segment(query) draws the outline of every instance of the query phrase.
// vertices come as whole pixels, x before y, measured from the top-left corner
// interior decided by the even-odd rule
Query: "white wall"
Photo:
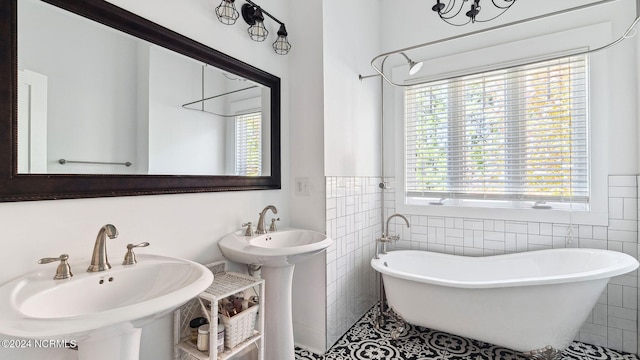
[[[298,25],[297,40],[291,52],[291,77],[300,80],[292,83],[291,100],[292,133],[291,146],[292,173],[291,178],[294,189],[291,201],[292,213],[298,214],[291,219],[294,225],[329,233],[325,223],[326,175],[372,176],[380,175],[380,81],[375,78],[361,82],[357,75],[372,73],[367,62],[379,52],[378,23],[380,18],[378,1],[365,0],[342,2],[334,0],[326,0],[322,2],[306,2],[292,1],[291,10],[296,16],[292,21]],[[323,254],[305,263],[298,264],[294,276],[294,298],[305,301],[294,301],[294,324],[297,345],[322,354],[327,347],[325,319],[327,294],[325,272],[327,257]],[[295,193],[296,181],[309,183],[309,195],[303,195]],[[302,314],[314,314],[305,318]]]
[[[178,2],[170,0],[113,0],[115,4],[134,12],[282,78],[282,148],[283,190],[170,195],[7,203],[0,203],[0,225],[3,231],[3,250],[0,254],[0,284],[30,271],[41,270],[43,266],[49,267],[53,274],[55,266],[37,264],[38,258],[68,253],[72,267],[80,261],[89,259],[98,229],[104,224],[112,223],[119,228],[120,237],[108,242],[108,251],[113,262],[124,254],[128,242],[150,241],[151,246],[139,251],[145,253],[168,254],[206,263],[222,258],[215,243],[224,235],[239,228],[242,222],[257,220],[257,214],[266,204],[273,204],[278,208],[282,226],[289,225],[293,215],[289,205],[289,70],[289,57],[276,55],[268,43],[256,43],[249,39],[244,24],[229,26],[220,24],[213,13],[214,2],[201,0],[187,0]],[[166,318],[144,329],[140,359],[172,359],[172,319]],[[0,348],[0,358],[7,360],[20,359],[69,359],[76,354],[65,351],[9,350]],[[286,2],[264,0],[261,5],[283,19],[290,19],[290,14]],[[294,35],[297,29],[292,26],[288,31]],[[272,22],[269,31],[277,32]]]
[[[48,77],[48,173],[58,173],[82,171],[89,173],[129,173],[134,171],[134,167],[71,164],[59,165],[58,159],[93,161],[122,162],[135,160],[135,145],[136,127],[132,114],[135,114],[137,101],[136,90],[137,54],[135,41],[97,27],[86,27],[86,20],[71,16],[51,6],[44,6],[33,1],[19,1],[19,12],[31,14],[18,20],[20,37],[19,68],[35,71]],[[84,136],[74,136],[80,128]],[[102,84],[98,88],[91,85]]]
[[[137,81],[136,86],[137,96],[136,121],[136,132],[135,145],[136,157],[133,162],[137,173],[148,174],[149,162],[149,87],[150,71],[149,67],[150,55],[150,47],[142,42],[138,42],[137,47]]]
[[[380,231],[381,193],[377,186],[381,172],[381,79],[377,76],[360,80],[358,76],[374,74],[369,61],[380,52],[380,36],[382,17],[380,1],[362,0],[349,1],[325,0],[323,4],[324,142],[326,189],[326,231],[334,240],[334,244],[327,249],[326,263],[327,301],[326,308],[327,326],[325,347],[329,347],[376,302],[375,277],[366,260],[370,258],[372,246]]]
[[[541,0],[533,2],[519,2],[498,18],[490,22],[458,27],[450,25],[439,19],[431,9],[433,4],[420,0],[403,0],[401,8],[395,2],[382,1],[382,9],[385,19],[381,25],[380,34],[382,41],[382,51],[387,52],[416,45],[425,42],[442,39],[453,36],[493,27],[499,25],[555,12],[561,10],[583,5],[599,2],[601,0],[565,0],[560,2],[551,0]],[[556,18],[555,24],[567,28],[572,28],[573,24]],[[620,0],[615,2],[633,6],[635,0]],[[579,20],[581,16],[573,12],[572,18]],[[632,17],[634,13],[627,14]],[[483,34],[482,38],[487,38]]]
[[[378,76],[360,81],[358,75],[369,75],[374,73],[369,65],[370,60],[380,52],[380,42],[381,22],[380,1],[362,0],[348,1],[324,0],[323,5],[324,22],[323,31],[324,92],[325,176],[380,176],[380,81]]]
[[[156,46],[151,46],[149,60],[149,168],[149,174],[185,174],[192,175],[225,174],[225,149],[226,123],[228,119],[203,112],[184,109],[182,104],[202,99],[202,65],[179,54]],[[225,92],[226,90],[212,81],[205,81],[208,96]],[[215,112],[223,114],[226,109],[221,106]],[[200,104],[196,104],[194,108],[198,109]]]
[[[323,27],[322,2],[290,0],[290,13],[296,15],[290,17],[286,23],[292,48],[289,54],[291,67],[290,66],[291,88],[289,102],[291,118],[290,149],[291,168],[290,181],[292,188],[290,193],[291,217],[291,225],[325,233],[324,221],[325,217],[324,156],[324,101],[322,81],[324,76],[322,59],[323,49],[322,29]],[[324,352],[325,340],[325,318],[324,313],[326,305],[325,278],[324,274],[325,254],[322,253],[305,262],[296,265],[293,282],[293,304],[294,332],[296,345],[315,351]],[[301,194],[295,192],[295,180],[307,184],[308,191]],[[295,32],[290,29],[291,24],[295,28]]]

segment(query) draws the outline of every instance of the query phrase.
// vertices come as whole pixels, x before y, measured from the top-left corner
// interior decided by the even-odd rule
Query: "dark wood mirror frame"
[[[0,201],[20,201],[142,195],[251,190],[281,189],[280,130],[280,78],[263,71],[161,26],[102,0],[41,0],[142,39],[227,71],[241,76],[270,88],[271,92],[271,138],[270,143],[271,169],[270,176],[247,177],[243,176],[193,176],[171,175],[89,175],[17,174],[17,4],[17,0],[2,0],[0,4],[0,106]]]

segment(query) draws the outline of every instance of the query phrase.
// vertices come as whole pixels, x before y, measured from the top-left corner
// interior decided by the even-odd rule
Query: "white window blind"
[[[407,198],[505,200],[516,201],[589,203],[588,97],[587,60],[585,56],[573,56],[415,85],[405,89],[405,177]]]
[[[255,112],[236,116],[236,159],[235,174],[241,176],[260,176],[262,173],[262,125],[261,112]]]

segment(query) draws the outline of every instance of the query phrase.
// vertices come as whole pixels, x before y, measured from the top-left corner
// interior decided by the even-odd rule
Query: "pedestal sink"
[[[265,353],[268,360],[295,360],[291,299],[291,291],[292,281],[295,264],[305,260],[322,251],[332,244],[332,240],[323,234],[313,231],[289,228],[266,234],[253,236],[245,236],[243,231],[239,231],[226,236],[218,243],[222,253],[227,259],[241,263],[262,265],[262,277],[265,281]]]
[[[71,263],[75,276],[65,280],[52,280],[56,268],[48,266],[39,271],[21,277],[0,286],[0,334],[31,339],[66,340],[78,345],[79,359],[138,360],[141,328],[150,322],[166,315],[207,288],[213,282],[213,274],[205,267],[194,262],[178,258],[150,255],[137,255],[138,263],[134,265],[114,265],[110,270],[90,273],[79,270],[87,268],[88,263]]]

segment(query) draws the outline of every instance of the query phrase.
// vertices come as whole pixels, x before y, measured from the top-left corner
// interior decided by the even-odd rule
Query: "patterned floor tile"
[[[386,360],[390,359],[405,360],[524,360],[528,359],[518,352],[497,346],[447,333],[411,325],[406,328],[397,340],[393,340],[390,335],[394,324],[388,323],[384,328],[376,329],[374,322],[376,311],[375,307],[369,311],[322,356],[296,347],[296,360]],[[574,342],[562,355],[562,360],[640,360],[636,355],[628,354],[597,346],[578,342]]]

